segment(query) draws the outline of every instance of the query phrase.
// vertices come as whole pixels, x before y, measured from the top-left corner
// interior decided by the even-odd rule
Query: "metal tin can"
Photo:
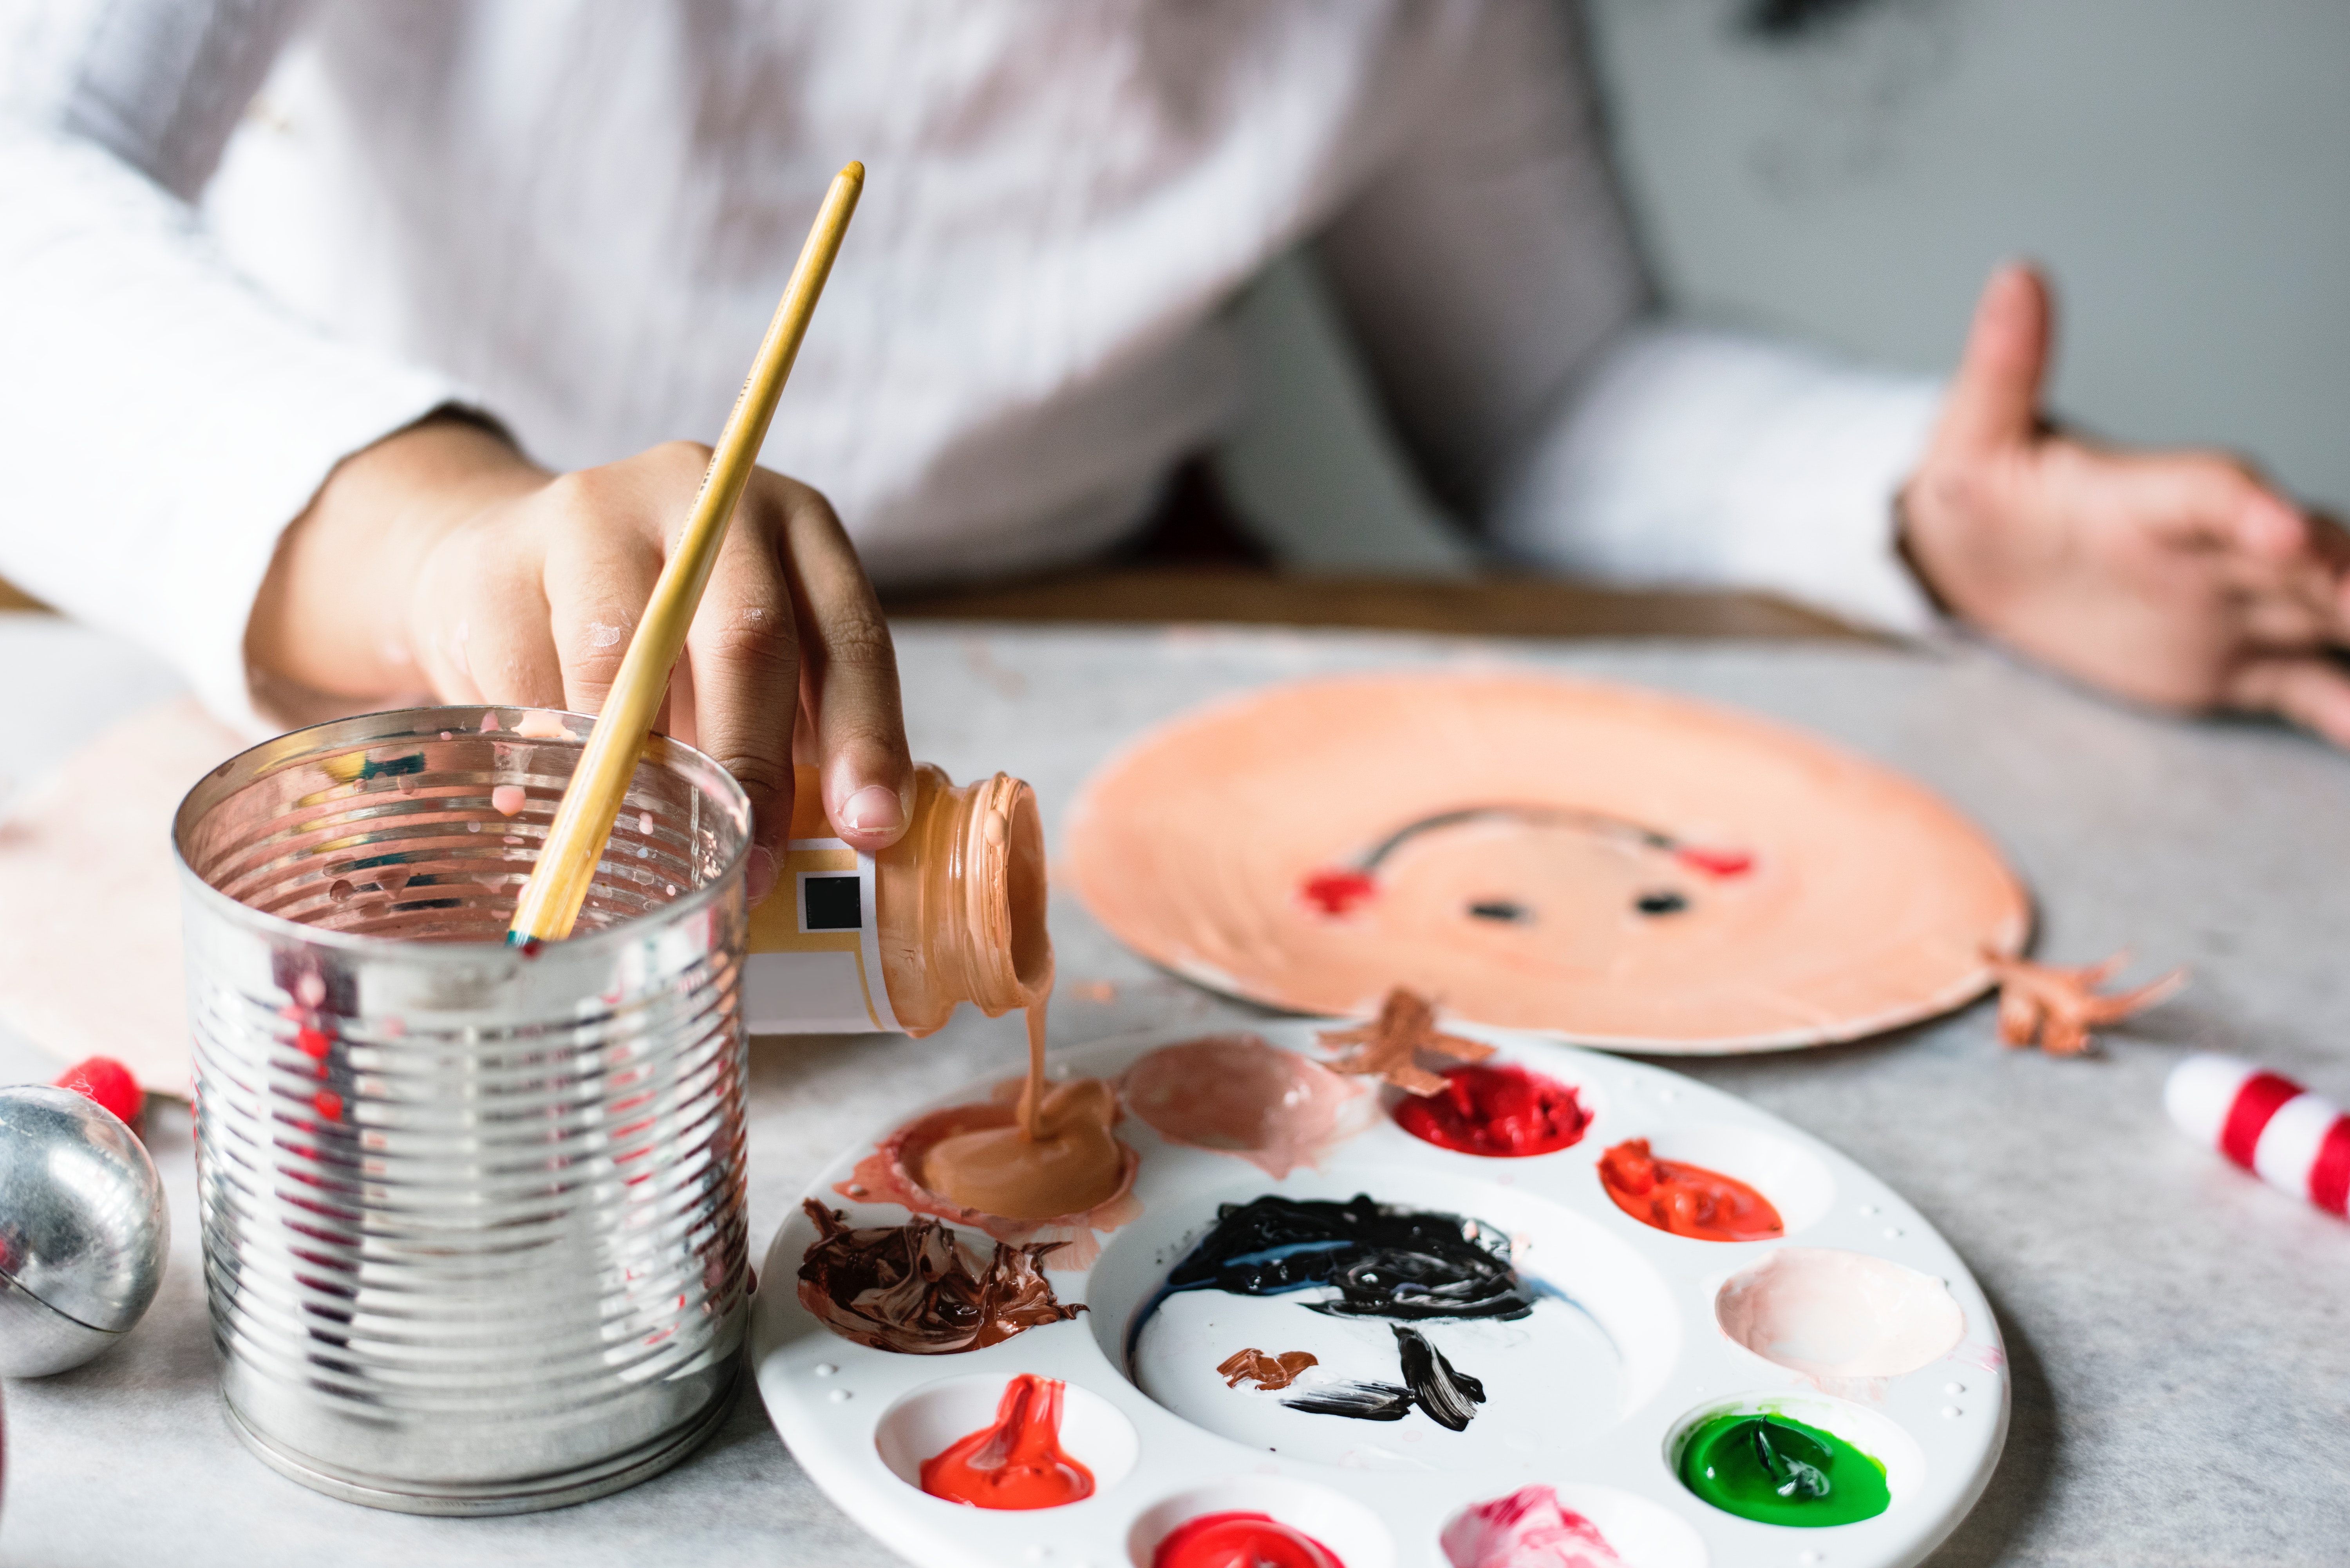
[[[231,1425],[263,1460],[298,1481],[347,1500],[407,1511],[469,1515],[556,1507],[627,1487],[681,1459],[723,1419],[734,1390],[747,1306],[742,971],[749,803],[723,768],[689,747],[657,737],[648,746],[574,939],[525,950],[504,945],[508,917],[577,756],[588,721],[530,710],[473,707],[375,713],[293,732],[229,760],[192,789],[175,817],[193,1056],[200,1221],[210,1309]]]

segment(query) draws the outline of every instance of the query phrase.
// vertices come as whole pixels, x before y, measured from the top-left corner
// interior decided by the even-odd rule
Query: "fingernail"
[[[754,907],[764,901],[775,886],[778,871],[776,859],[773,852],[764,846],[754,845],[747,855],[745,871],[745,889],[749,903]]]
[[[844,809],[847,827],[860,833],[885,833],[894,831],[904,825],[903,805],[895,792],[879,784],[867,786],[851,795]]]

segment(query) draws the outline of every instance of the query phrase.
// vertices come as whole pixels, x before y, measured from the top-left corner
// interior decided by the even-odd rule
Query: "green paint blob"
[[[1724,1511],[1761,1522],[1804,1527],[1843,1525],[1874,1517],[1888,1508],[1890,1498],[1882,1464],[1833,1434],[1782,1415],[1721,1415],[1703,1423],[1688,1439],[1679,1460],[1679,1480],[1696,1496]]]

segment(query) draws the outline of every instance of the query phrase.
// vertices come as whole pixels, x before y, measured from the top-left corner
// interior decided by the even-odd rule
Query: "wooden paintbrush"
[[[734,511],[861,192],[864,166],[851,161],[834,179],[713,454],[692,512],[656,584],[613,685],[556,811],[540,855],[520,895],[507,940],[515,945],[568,937],[589,888]]]

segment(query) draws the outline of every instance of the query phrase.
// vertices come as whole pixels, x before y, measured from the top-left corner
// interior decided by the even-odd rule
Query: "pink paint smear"
[[[1625,1568],[1622,1560],[1591,1521],[1562,1505],[1551,1486],[1531,1485],[1503,1498],[1471,1505],[1446,1525],[1440,1541],[1451,1568]]]

